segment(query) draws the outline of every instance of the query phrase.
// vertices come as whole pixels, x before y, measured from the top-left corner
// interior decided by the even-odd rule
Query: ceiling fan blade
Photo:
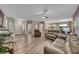
[[[32,16],[30,17],[39,17],[43,15],[41,14]]]
[[[35,15],[30,18],[49,18],[46,16],[46,12],[49,10],[45,9],[44,10],[42,14]]]
[[[48,18],[47,16],[46,18]]]
[[[43,16],[44,18],[46,15],[48,10],[46,9],[44,9]]]
[[[40,15],[35,15],[38,16],[42,16],[44,14],[38,14]]]

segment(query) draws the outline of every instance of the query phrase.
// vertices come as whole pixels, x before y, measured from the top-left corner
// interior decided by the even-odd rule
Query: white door
[[[75,32],[79,37],[79,17],[77,17],[75,23]]]

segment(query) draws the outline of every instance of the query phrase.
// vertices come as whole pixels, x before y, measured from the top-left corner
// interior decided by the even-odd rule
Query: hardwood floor
[[[44,46],[48,46],[52,44],[53,42],[53,41],[45,39],[44,37],[36,37],[38,38],[32,37],[33,36],[29,34],[28,38],[26,40],[25,35],[20,35],[15,37],[13,40],[15,42],[14,47],[14,53],[17,54],[43,54]],[[74,54],[78,53],[79,55],[79,42],[78,44],[79,40],[77,39],[75,38],[77,37],[72,36],[72,38],[70,40],[71,43],[67,43],[70,41],[67,40],[67,42],[65,41],[66,42],[65,45],[65,49],[67,52],[67,53],[71,54],[72,51],[73,54],[76,53]],[[71,48],[71,52],[70,50]],[[68,46],[68,44],[69,44],[69,45]],[[70,47],[70,48],[69,49],[69,47]]]
[[[52,42],[50,40],[46,40],[44,37],[41,38],[41,37],[37,37],[37,38],[31,37],[30,34],[29,36],[28,39],[25,39],[25,36],[24,35],[18,36],[14,40],[16,42],[14,47],[15,54],[43,54],[43,49],[45,45],[49,45]],[[53,41],[52,41],[53,42]]]

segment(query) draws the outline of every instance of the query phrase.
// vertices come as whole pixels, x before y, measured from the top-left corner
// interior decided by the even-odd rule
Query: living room
[[[72,5],[68,4],[36,4],[38,5],[32,4],[23,4],[25,5],[17,4],[19,5],[15,4],[10,4],[12,5],[6,4],[0,4],[0,33],[1,33],[0,35],[4,35],[2,36],[0,36],[1,37],[0,40],[1,38],[0,44],[1,48],[0,53],[4,54],[8,53],[9,55],[9,53],[14,54],[78,54],[79,52],[78,44],[79,30],[78,22],[79,14],[79,5],[77,4],[70,4]],[[4,37],[6,36],[7,38]],[[3,49],[4,47],[4,51]],[[5,38],[2,38],[3,37]]]

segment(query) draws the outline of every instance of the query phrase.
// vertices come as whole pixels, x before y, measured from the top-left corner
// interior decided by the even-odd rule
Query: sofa
[[[44,54],[71,54],[71,49],[69,45],[69,37],[67,37],[66,40],[59,38],[56,39],[53,43],[49,45],[44,47]]]
[[[63,50],[64,42],[66,40],[63,40],[59,38],[57,38],[51,45],[47,46],[44,47],[44,53],[47,54],[64,54]],[[59,41],[62,40],[61,42]]]
[[[46,33],[45,36],[45,38],[53,41],[56,39],[57,35],[55,35],[50,33]]]
[[[45,38],[53,41],[57,38],[65,39],[66,37],[64,34],[58,31],[53,32],[55,31],[47,31],[49,32],[45,33]]]
[[[72,53],[73,54],[79,54],[79,37],[77,35],[73,34],[74,35],[70,35],[70,45]]]
[[[70,35],[64,40],[60,38],[56,38],[54,42],[48,46],[46,46],[48,45],[44,46],[44,54],[79,54],[79,37],[77,35],[73,34],[71,35]]]
[[[44,54],[79,54],[79,37],[75,34],[71,33],[66,37],[64,34],[57,31],[53,32],[55,31],[49,31],[49,32],[45,34],[46,39],[52,40],[54,42],[49,45],[50,46],[45,45],[44,48]]]

